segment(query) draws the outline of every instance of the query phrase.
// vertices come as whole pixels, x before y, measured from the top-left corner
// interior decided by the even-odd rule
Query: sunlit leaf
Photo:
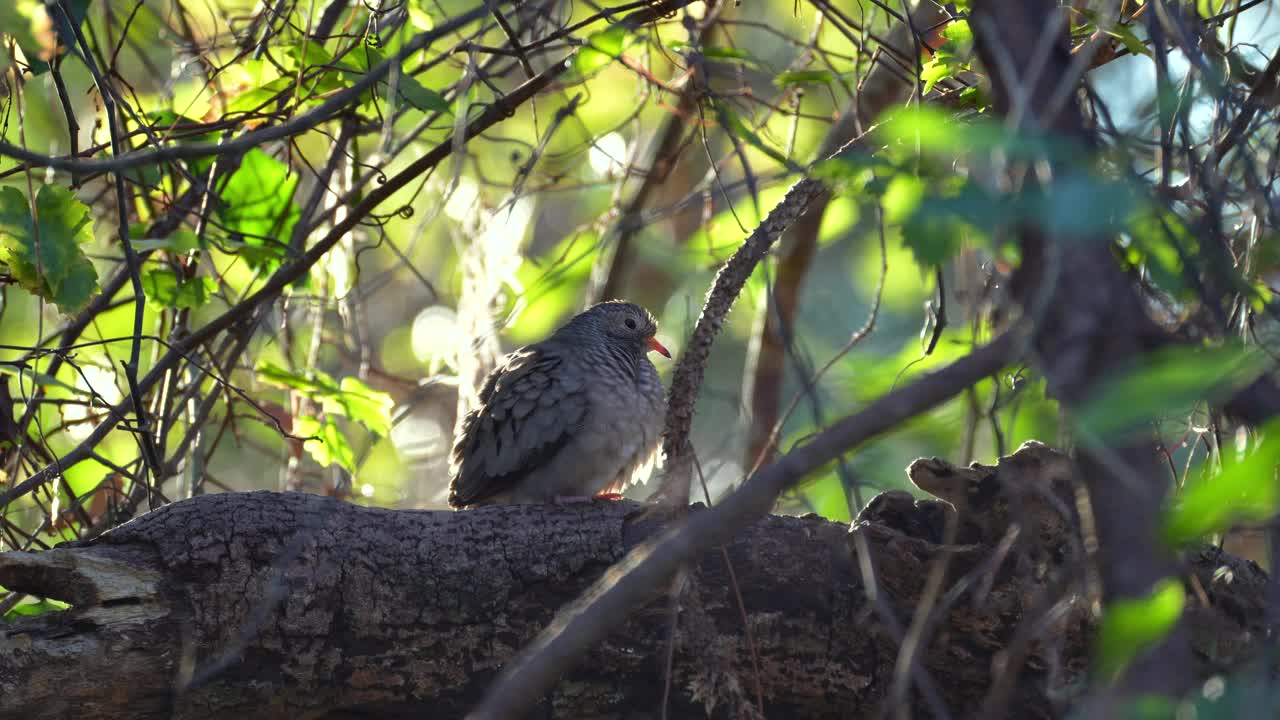
[[[583,76],[589,75],[608,65],[620,56],[625,45],[628,35],[627,29],[619,23],[605,30],[592,34],[587,40],[585,46],[579,50],[573,61],[573,67],[577,74]]]
[[[1145,43],[1137,37],[1128,25],[1117,24],[1105,30],[1106,34],[1116,38],[1134,55],[1144,55],[1150,57],[1152,53]]]
[[[322,371],[312,369],[307,375],[292,372],[269,361],[261,361],[255,368],[255,373],[260,381],[281,387],[298,390],[315,397],[324,397],[339,391],[340,387],[331,377]]]
[[[19,603],[3,615],[3,621],[10,622],[25,617],[30,617],[62,611],[72,607],[67,603],[53,599],[35,599]]]
[[[1280,424],[1271,423],[1265,431],[1263,444],[1241,460],[1236,460],[1231,453],[1222,453],[1224,469],[1216,475],[1193,481],[1180,493],[1175,504],[1164,513],[1162,531],[1165,541],[1175,548],[1210,533],[1223,532],[1239,521],[1263,521],[1273,516],[1280,507],[1280,488],[1277,484],[1276,470],[1280,463]]]
[[[712,101],[721,122],[732,135],[744,141],[749,145],[763,152],[770,158],[783,165],[789,165],[790,161],[784,155],[761,138],[759,134],[742,121],[741,117],[726,103],[716,101]]]
[[[8,265],[15,280],[26,290],[56,304],[61,312],[70,313],[83,308],[99,289],[96,270],[80,246],[93,238],[92,220],[88,208],[76,199],[72,191],[53,185],[42,185],[36,194],[36,218],[32,216],[26,196],[15,187],[0,188],[0,261]]]
[[[923,89],[925,93],[929,92],[937,82],[953,74],[954,69],[935,55],[935,56],[921,66],[920,77],[924,84]]]
[[[168,250],[179,253],[184,253],[201,247],[198,237],[190,229],[180,228],[169,236],[160,238],[139,238],[131,240],[135,250]]]
[[[384,436],[390,433],[391,425],[391,412],[395,404],[389,394],[374,390],[355,377],[346,377],[341,380],[338,391],[325,396],[323,406],[326,412],[342,415],[362,423],[373,433]]]
[[[1171,631],[1181,616],[1185,601],[1185,591],[1178,579],[1166,578],[1155,585],[1147,597],[1118,600],[1107,603],[1098,633],[1095,670],[1100,677],[1111,680],[1118,676],[1136,655],[1160,641]]]
[[[149,271],[143,274],[142,281],[148,302],[159,308],[194,309],[205,305],[213,295],[217,288],[216,282],[212,278],[199,276],[181,281],[173,270],[166,269]]]
[[[311,438],[304,443],[304,447],[317,463],[325,467],[336,464],[354,475],[356,470],[355,455],[346,438],[331,417],[326,417],[323,421],[307,416],[294,417],[293,434],[298,436]]]
[[[943,35],[949,40],[957,44],[968,43],[972,42],[973,38],[972,30],[967,19],[956,19],[949,23],[943,30]]]
[[[1107,438],[1119,433],[1132,432],[1145,422],[1177,412],[1189,412],[1196,403],[1204,401],[1212,402],[1245,387],[1268,368],[1268,359],[1261,353],[1235,346],[1217,348],[1176,347],[1148,354],[1128,370],[1102,380],[1091,396],[1081,407],[1075,419],[1077,426],[1092,436]]]
[[[255,148],[244,155],[240,166],[221,187],[219,194],[221,200],[217,213],[222,227],[234,234],[234,238],[262,251],[259,255],[241,254],[253,267],[272,266],[285,256],[285,245],[300,214],[293,197],[298,178],[285,164],[273,158],[260,149]]]
[[[902,223],[913,214],[925,195],[925,187],[923,181],[916,177],[905,173],[901,173],[894,176],[890,181],[881,199],[882,205],[884,209],[886,222],[895,223]]]
[[[275,103],[281,95],[292,91],[296,83],[292,77],[278,77],[258,87],[248,89],[235,97],[227,106],[227,114],[276,111]]]

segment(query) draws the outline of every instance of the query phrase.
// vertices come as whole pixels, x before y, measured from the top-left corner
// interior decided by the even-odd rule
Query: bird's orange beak
[[[670,352],[655,338],[657,337],[650,336],[646,341],[650,349],[658,352],[667,358],[671,358]]]

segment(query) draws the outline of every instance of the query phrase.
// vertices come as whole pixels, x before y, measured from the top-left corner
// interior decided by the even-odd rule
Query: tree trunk
[[[628,550],[667,530],[668,511],[630,502],[556,506],[494,506],[464,512],[398,511],[360,507],[320,496],[258,492],[204,496],[163,507],[91,541],[40,552],[0,554],[0,584],[12,590],[64,599],[73,608],[0,626],[0,716],[6,718],[179,718],[460,717],[480,699],[500,667]],[[938,558],[949,557],[939,622],[926,635],[912,673],[916,687],[933,687],[956,718],[980,710],[992,678],[992,660],[1018,628],[1040,580],[1004,569],[989,545],[940,545],[948,508],[893,492],[874,501],[853,528],[816,517],[768,517],[740,535],[725,551],[711,550],[679,580],[678,620],[673,634],[669,588],[653,587],[654,599],[584,658],[529,715],[541,718],[657,718],[661,712],[670,638],[674,637],[667,718],[750,717],[760,699],[769,718],[873,718],[893,686],[900,641]],[[1216,648],[1200,657],[1205,673],[1240,663],[1261,639],[1266,578],[1257,566],[1210,549],[1187,558],[1200,586],[1189,606],[1199,646]],[[1078,611],[1037,636],[1009,700],[1008,717],[1054,717],[1062,710],[1057,698],[1084,670],[1092,619]],[[863,572],[875,568],[875,601],[869,601]],[[748,644],[738,594],[751,631]]]

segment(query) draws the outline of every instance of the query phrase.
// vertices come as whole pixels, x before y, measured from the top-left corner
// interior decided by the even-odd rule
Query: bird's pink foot
[[[624,496],[620,493],[612,492],[607,492],[594,495],[557,495],[554,499],[554,503],[563,505],[589,503],[597,500],[616,501],[622,500]]]

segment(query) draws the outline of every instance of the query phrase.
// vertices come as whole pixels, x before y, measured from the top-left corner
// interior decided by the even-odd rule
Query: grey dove
[[[605,490],[621,491],[637,468],[653,457],[659,438],[664,409],[664,391],[656,370],[646,354],[653,349],[670,358],[670,354],[655,338],[656,322],[649,312],[637,305],[617,300],[597,304],[569,320],[547,339],[518,349],[503,358],[483,383],[477,407],[465,416],[451,455],[450,505],[457,508],[487,504],[546,502],[594,495]]]

